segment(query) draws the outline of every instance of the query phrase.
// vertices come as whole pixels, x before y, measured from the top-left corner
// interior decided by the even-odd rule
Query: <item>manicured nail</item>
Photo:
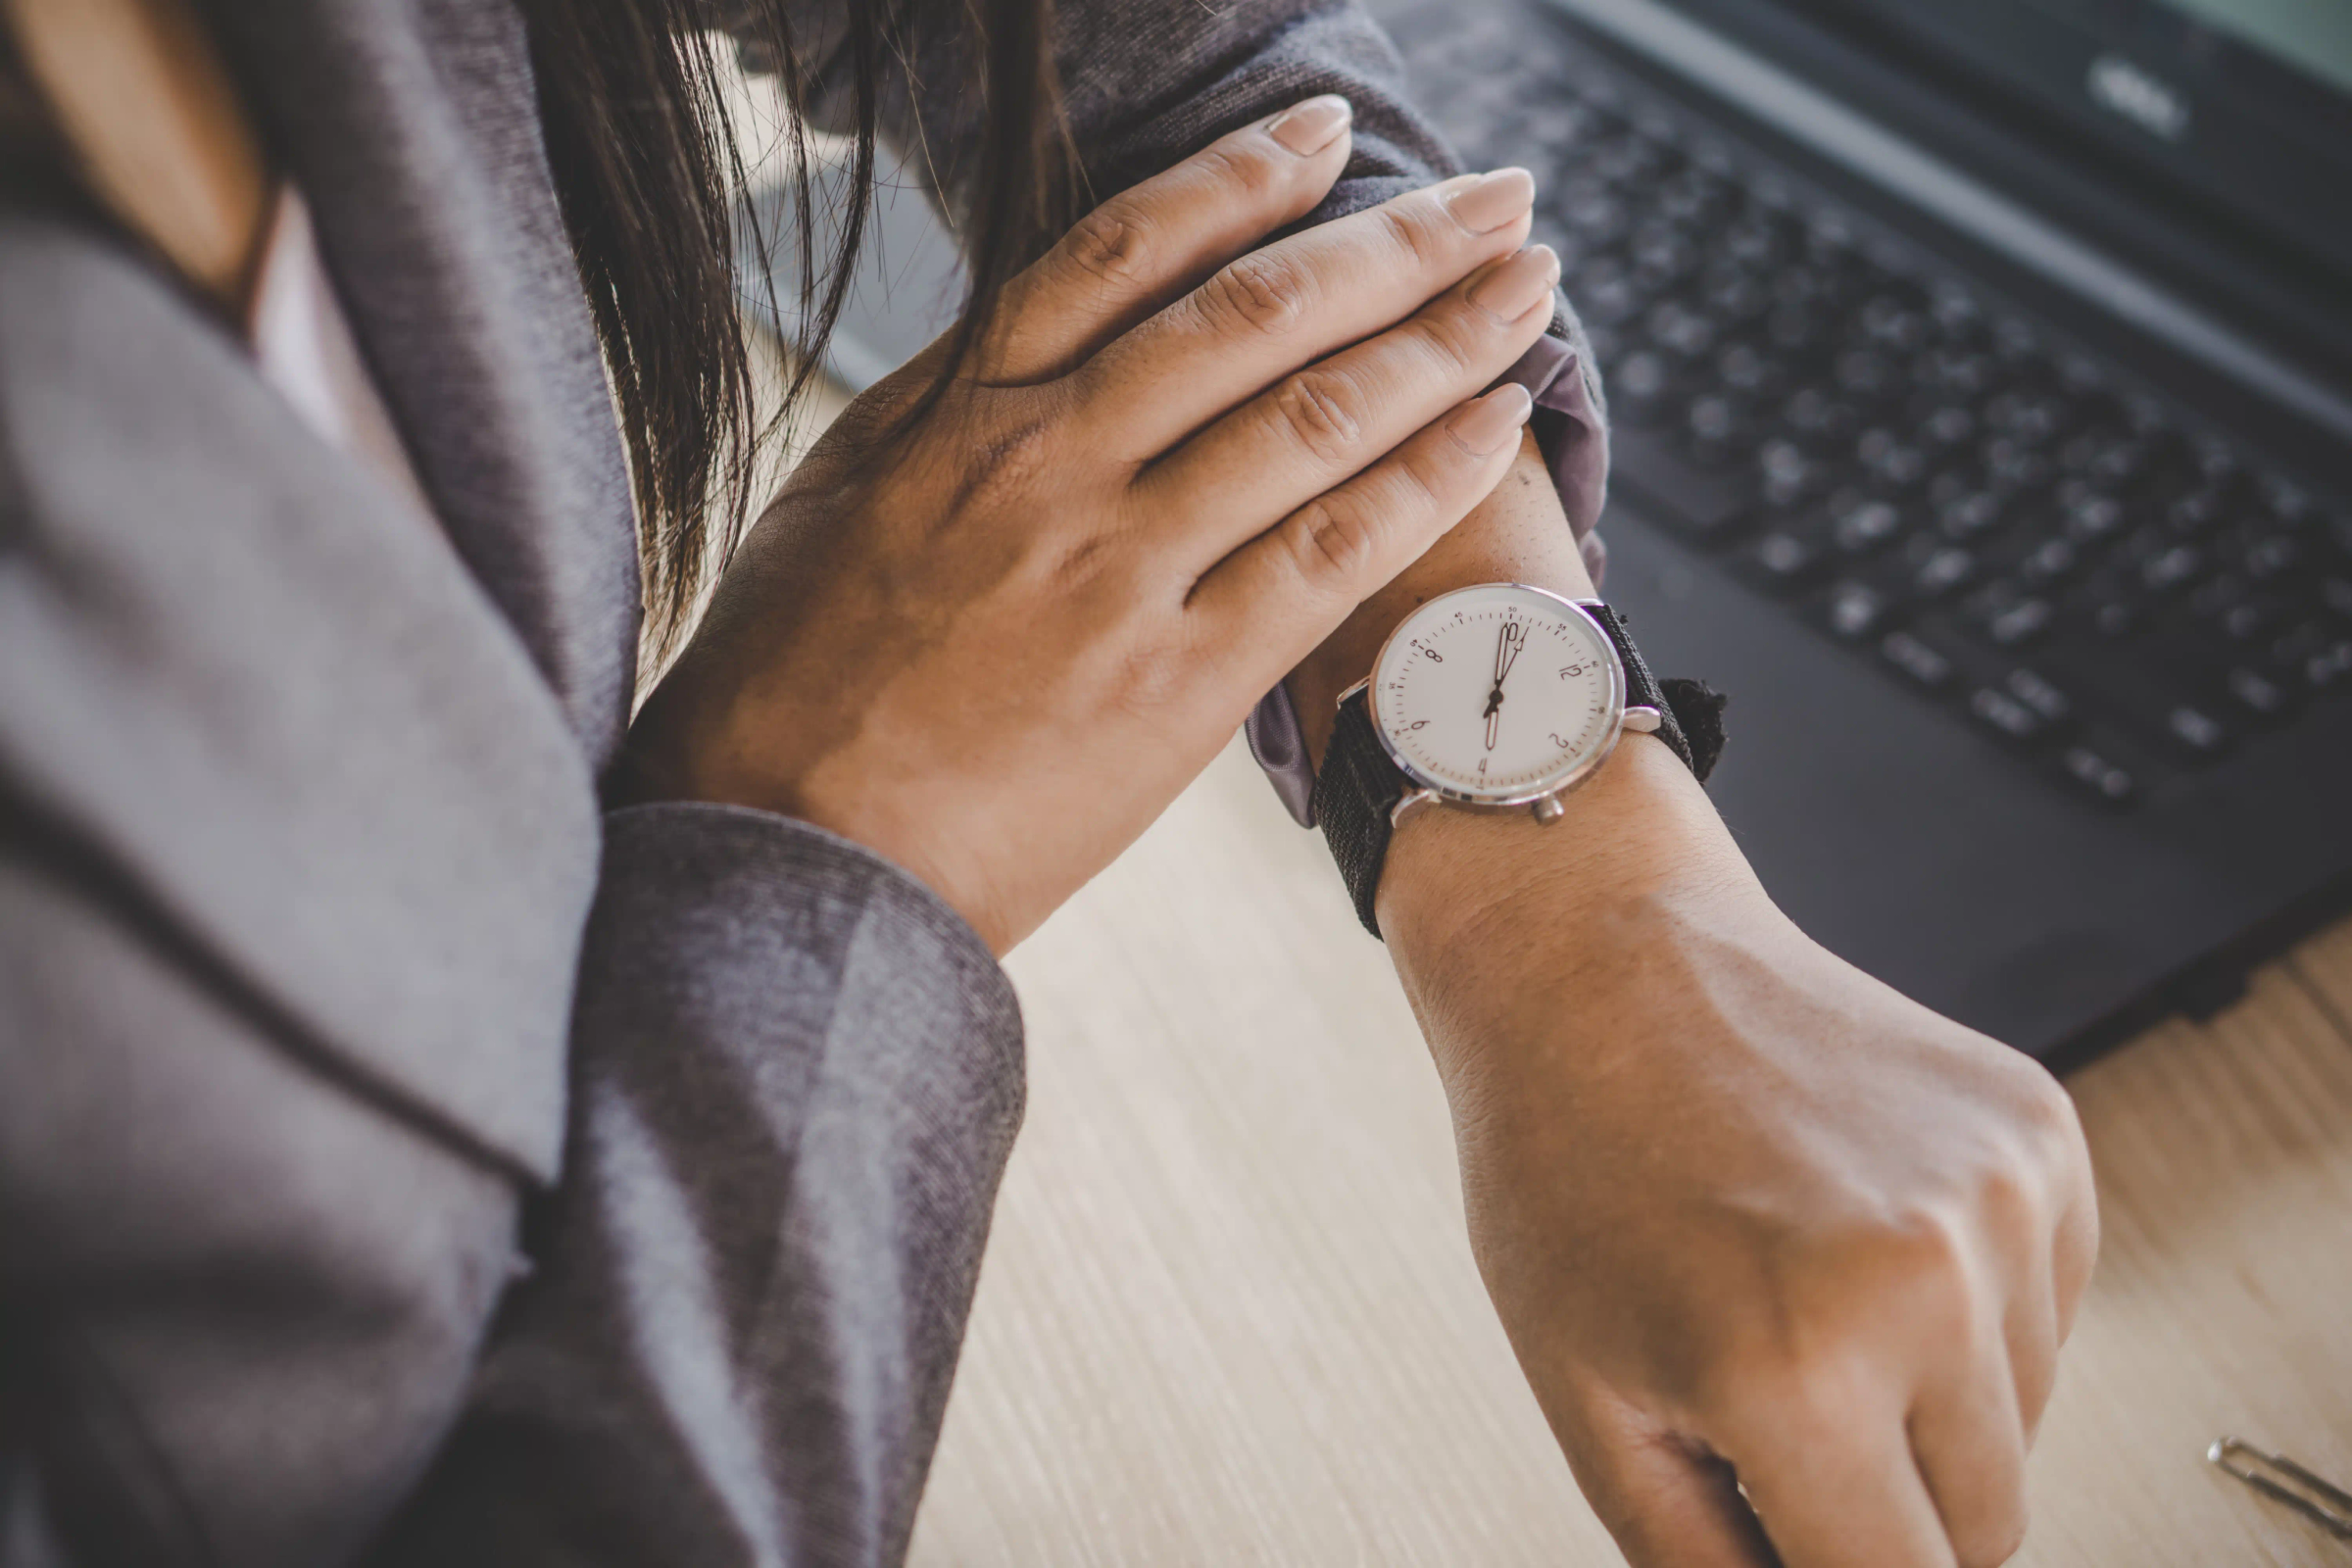
[[[1469,290],[1469,301],[1506,322],[1515,321],[1549,297],[1560,275],[1560,262],[1548,246],[1539,245],[1524,249],[1490,272]]]
[[[1477,456],[1491,455],[1514,437],[1532,415],[1532,398],[1524,387],[1514,382],[1502,386],[1464,407],[1447,420],[1446,429],[1462,446]]]
[[[1268,124],[1268,133],[1287,149],[1300,156],[1312,155],[1325,149],[1351,121],[1351,104],[1340,95],[1324,95],[1309,99],[1290,109]]]
[[[1531,208],[1536,184],[1531,173],[1523,168],[1511,167],[1491,172],[1453,190],[1447,197],[1448,207],[1459,221],[1473,232],[1488,232],[1513,221]]]

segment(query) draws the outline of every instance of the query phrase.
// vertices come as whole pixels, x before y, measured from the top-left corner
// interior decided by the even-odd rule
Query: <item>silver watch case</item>
[[[1558,775],[1507,797],[1476,797],[1452,789],[1427,776],[1400,752],[1380,720],[1376,706],[1367,702],[1367,715],[1385,754],[1411,786],[1390,808],[1393,828],[1423,808],[1441,804],[1459,809],[1491,813],[1528,812],[1545,826],[1565,815],[1565,797],[1591,779],[1614,753],[1624,732],[1652,733],[1661,726],[1662,716],[1654,707],[1627,705],[1627,679],[1622,655],[1591,610],[1599,602],[1571,600],[1530,584],[1497,582],[1473,585],[1425,602],[1393,630],[1374,661],[1373,673],[1340,694],[1341,704],[1369,689],[1398,637],[1417,617],[1458,594],[1476,594],[1510,588],[1538,595],[1587,621],[1604,654],[1609,674],[1610,704],[1618,716],[1597,752]]]

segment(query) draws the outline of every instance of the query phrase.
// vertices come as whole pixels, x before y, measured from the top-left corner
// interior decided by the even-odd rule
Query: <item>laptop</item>
[[[1555,247],[1607,380],[1615,428],[1605,591],[1661,671],[1703,675],[1730,692],[1733,743],[1709,790],[1774,898],[1818,941],[1925,1004],[2062,1067],[2177,1010],[2204,1017],[2241,993],[2249,968],[2352,904],[2352,5],[2285,0],[1372,0],[1407,58],[1414,93],[1474,166],[1525,163],[1541,180],[1537,236]],[[892,361],[929,333],[886,298],[939,290],[919,280],[860,294],[842,353]],[[877,273],[946,265],[892,210]]]

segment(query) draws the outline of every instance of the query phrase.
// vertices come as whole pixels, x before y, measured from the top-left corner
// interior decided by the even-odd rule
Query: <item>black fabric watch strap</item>
[[[1410,782],[1389,758],[1376,733],[1369,712],[1368,692],[1359,690],[1340,705],[1331,738],[1314,783],[1313,809],[1362,924],[1377,937],[1380,933],[1374,911],[1374,900],[1393,826],[1391,812]]]
[[[1393,808],[1411,786],[1409,778],[1392,761],[1375,729],[1366,689],[1357,691],[1342,703],[1314,788],[1313,808],[1364,927],[1380,937],[1374,904],[1391,835]],[[1608,605],[1585,604],[1617,651],[1627,677],[1627,708],[1653,707],[1661,716],[1656,734],[1704,783],[1724,748],[1723,696],[1697,680],[1656,680],[1628,634],[1622,617]]]

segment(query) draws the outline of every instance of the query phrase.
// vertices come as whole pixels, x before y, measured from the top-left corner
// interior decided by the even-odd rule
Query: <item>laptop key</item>
[[[1883,623],[1889,608],[1886,597],[1869,585],[1846,580],[1830,589],[1822,608],[1822,621],[1833,634],[1846,641],[1857,641],[1868,636]]]
[[[2062,774],[2104,806],[2120,808],[2132,803],[2140,791],[2139,781],[2132,769],[2115,760],[2111,748],[2087,744],[2068,747],[2059,757]]]
[[[2315,694],[2352,684],[2352,636],[2335,638],[2302,659],[2297,671],[2307,690]]]
[[[2097,545],[2111,539],[2121,530],[2126,516],[2121,502],[2106,493],[2077,483],[2061,486],[2059,497],[2063,532],[2068,539],[2081,545]]]
[[[1611,415],[1618,426],[1657,424],[1674,416],[1670,394],[1674,388],[1675,375],[1663,356],[1644,350],[1626,357],[1613,369],[1609,383]]]
[[[2242,712],[2260,720],[2275,720],[2285,715],[2292,703],[2286,689],[2269,676],[2249,666],[2239,665],[2231,668],[2226,677],[2226,689]]]
[[[1953,663],[1947,657],[1911,632],[1897,630],[1881,640],[1880,649],[1882,657],[1916,685],[1927,690],[1940,690],[1949,683],[1953,674]]]
[[[2256,539],[2246,545],[2240,558],[2241,570],[2254,582],[2268,582],[2293,570],[2303,560],[2302,546],[2294,536],[2286,534],[2269,534]]]
[[[2018,570],[2025,581],[2037,586],[2046,586],[2062,582],[2072,574],[2081,562],[2081,551],[2073,541],[2063,538],[2052,538],[2038,543],[2019,564]]]
[[[2019,647],[2031,641],[2049,627],[2055,612],[2053,605],[2047,599],[2030,597],[2018,601],[1995,612],[1986,623],[1986,631],[1991,641],[2000,647]]]
[[[1828,564],[1820,524],[1814,522],[1777,526],[1762,534],[1742,556],[1743,570],[1749,579],[1773,593],[1790,593],[1815,582]]]
[[[2331,577],[2322,579],[2319,590],[2320,603],[2328,614],[2339,621],[2352,622],[2352,576]]]
[[[2161,550],[2143,561],[2138,567],[2141,584],[2151,593],[2168,593],[2192,581],[2205,569],[2207,559],[2202,551],[2191,545],[2181,544]]]
[[[1699,466],[1720,470],[1739,466],[1743,450],[1752,445],[1753,433],[1752,419],[1740,401],[1719,393],[1708,393],[1691,401],[1683,423],[1689,442],[1686,451]]]
[[[1946,404],[1936,408],[1920,422],[1919,429],[1929,444],[1935,448],[1948,451],[1970,442],[1977,435],[1977,422],[1972,413],[1966,408],[1957,404]]]
[[[1924,597],[1935,598],[1950,592],[1965,583],[1976,570],[1976,561],[1971,553],[1956,546],[1944,546],[1931,550],[1918,564],[1912,579],[1913,588]]]
[[[2024,704],[2047,723],[2055,724],[2063,722],[2073,714],[2073,701],[2046,677],[2030,668],[2019,667],[2011,670],[2001,683],[2007,693]]]
[[[1993,687],[1982,687],[1970,694],[1969,710],[1973,717],[2012,741],[2023,743],[2038,740],[2046,726],[2044,720],[2030,708],[2005,692]]]
[[[1936,512],[1937,525],[1951,538],[1964,541],[1985,534],[2001,522],[2007,511],[2007,499],[1996,490],[1963,489],[1939,497]]]
[[[2223,721],[2202,708],[2180,703],[2173,707],[2164,716],[2165,733],[2186,755],[2196,760],[2208,760],[2220,755],[2230,743],[2231,733]]]
[[[2234,642],[2245,643],[2257,642],[2275,633],[2283,615],[2281,602],[2274,597],[2256,597],[2231,605],[2222,612],[2218,622],[2224,633]]]
[[[1901,509],[1884,499],[1847,492],[1832,500],[1830,511],[1833,521],[1833,542],[1844,554],[1857,556],[1870,553],[1906,531],[1906,518]]]
[[[2072,717],[2075,704],[2051,680],[2034,670],[2022,666],[2013,668],[1996,681],[1981,686],[1969,695],[1969,711],[1974,718],[2010,740],[2024,744],[2043,740]]]
[[[1775,509],[1788,509],[1826,488],[1831,476],[1829,468],[1809,457],[1794,442],[1779,439],[1765,443],[1758,451],[1756,461],[1764,500]]]

